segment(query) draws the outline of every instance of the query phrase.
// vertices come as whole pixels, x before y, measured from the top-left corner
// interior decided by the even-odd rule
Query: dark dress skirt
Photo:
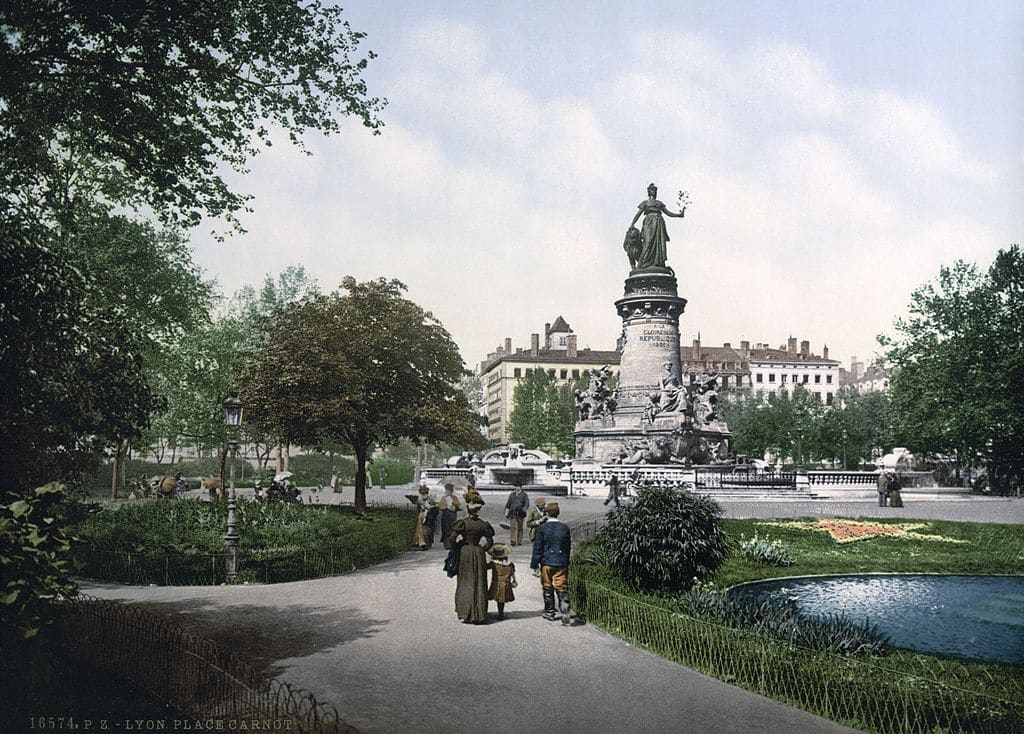
[[[457,616],[465,622],[480,623],[486,621],[488,601],[487,566],[488,562],[485,550],[479,543],[483,538],[492,539],[495,531],[491,525],[475,516],[454,521],[447,537],[449,544],[456,542],[460,535],[464,543],[460,553],[455,602]]]

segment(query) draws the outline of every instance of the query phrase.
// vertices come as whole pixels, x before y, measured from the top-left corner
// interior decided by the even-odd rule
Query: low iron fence
[[[740,468],[726,467],[701,467],[696,470],[696,484],[698,489],[797,489],[797,476],[795,472],[783,472],[767,471],[744,467]]]
[[[357,731],[341,719],[333,705],[320,702],[310,693],[274,679],[263,678],[237,657],[209,640],[195,636],[176,624],[143,609],[110,601],[80,595],[61,602],[59,624],[65,643],[73,656],[85,665],[127,679],[211,729],[285,730],[313,734],[349,734]]]
[[[277,583],[316,578],[350,572],[398,556],[409,548],[411,533],[397,528],[394,533],[385,539],[375,532],[372,543],[360,533],[353,533],[342,543],[311,549],[290,548],[286,547],[257,550],[238,549],[238,581],[244,583]],[[158,549],[148,550],[80,545],[75,547],[73,555],[77,564],[76,575],[86,578],[138,585],[218,585],[226,582],[225,553],[169,553]]]
[[[967,666],[951,660],[922,656],[921,670],[911,673],[887,663],[886,658],[861,659],[808,649],[755,632],[685,615],[609,588],[592,575],[597,566],[574,558],[569,583],[574,609],[588,621],[668,659],[723,681],[792,705],[825,718],[882,734],[934,734],[938,732],[970,732],[998,734],[1024,731],[1024,701],[1020,700],[1019,689],[987,674],[982,679]],[[570,523],[574,550],[601,531],[604,517]]]
[[[574,608],[590,622],[666,658],[720,680],[790,704],[828,719],[883,734],[932,734],[936,732],[971,732],[999,734],[1024,730],[1024,704],[1011,694],[1000,695],[998,681],[986,681],[988,691],[977,690],[977,678],[964,669],[963,685],[956,683],[956,663],[936,660],[935,665],[947,667],[940,676],[935,669],[915,675],[887,666],[884,658],[866,660],[806,649],[747,630],[739,629],[677,613],[610,589],[588,576],[586,563],[575,563],[569,577]]]

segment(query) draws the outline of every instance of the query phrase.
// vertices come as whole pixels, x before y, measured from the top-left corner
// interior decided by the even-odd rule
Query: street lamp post
[[[231,395],[223,402],[224,419],[229,431],[229,437],[227,445],[230,455],[229,482],[229,489],[227,505],[227,531],[224,537],[226,583],[232,584],[237,582],[237,556],[238,536],[236,530],[235,456],[238,448],[238,433],[242,415],[242,404],[236,395]]]
[[[802,449],[802,439],[804,430],[803,421],[803,416],[798,413],[796,420],[796,426],[798,441],[798,455],[799,467],[802,468],[804,463]]]

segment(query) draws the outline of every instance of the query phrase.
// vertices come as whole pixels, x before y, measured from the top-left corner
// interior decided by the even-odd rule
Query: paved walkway
[[[268,674],[310,691],[320,700],[334,704],[345,721],[365,732],[453,733],[542,731],[574,732],[845,732],[844,727],[707,677],[632,646],[591,626],[566,627],[541,620],[542,601],[538,582],[529,572],[529,546],[513,548],[520,583],[516,600],[506,607],[507,619],[477,626],[460,624],[454,613],[454,579],[448,579],[441,568],[445,552],[439,543],[427,552],[411,551],[390,562],[342,576],[284,584],[223,587],[133,587],[85,582],[82,591],[100,597],[139,603],[155,611],[174,614],[179,623],[230,648]],[[726,506],[728,516],[839,514],[873,516],[901,512],[901,517],[931,517],[945,513],[958,520],[977,510],[987,520],[990,513],[1004,522],[1024,522],[1024,502],[987,501],[920,504],[900,511],[857,503],[827,506],[822,503],[738,503]],[[560,499],[565,519],[596,515],[605,509],[598,499]],[[497,526],[504,496],[487,497],[484,517]],[[384,501],[402,502],[405,489],[385,491]]]

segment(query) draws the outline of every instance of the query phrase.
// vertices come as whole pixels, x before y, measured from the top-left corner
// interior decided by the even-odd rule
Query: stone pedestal
[[[708,460],[709,451],[719,458],[728,453],[728,429],[722,423],[700,423],[682,412],[685,406],[650,414],[651,397],[661,397],[663,380],[667,378],[686,389],[680,373],[680,350],[679,319],[686,307],[686,299],[678,297],[676,277],[670,268],[650,268],[631,272],[625,282],[624,295],[614,302],[622,322],[622,350],[615,405],[610,414],[578,421],[574,433],[576,448],[574,466],[583,463],[607,464],[616,462],[654,464],[701,463]]]
[[[625,282],[624,296],[615,302],[622,324],[623,342],[618,384],[616,419],[643,413],[651,393],[658,393],[668,365],[675,378],[680,378],[680,350],[679,319],[685,309],[686,299],[677,296],[677,282],[672,270],[665,268],[632,272]]]

